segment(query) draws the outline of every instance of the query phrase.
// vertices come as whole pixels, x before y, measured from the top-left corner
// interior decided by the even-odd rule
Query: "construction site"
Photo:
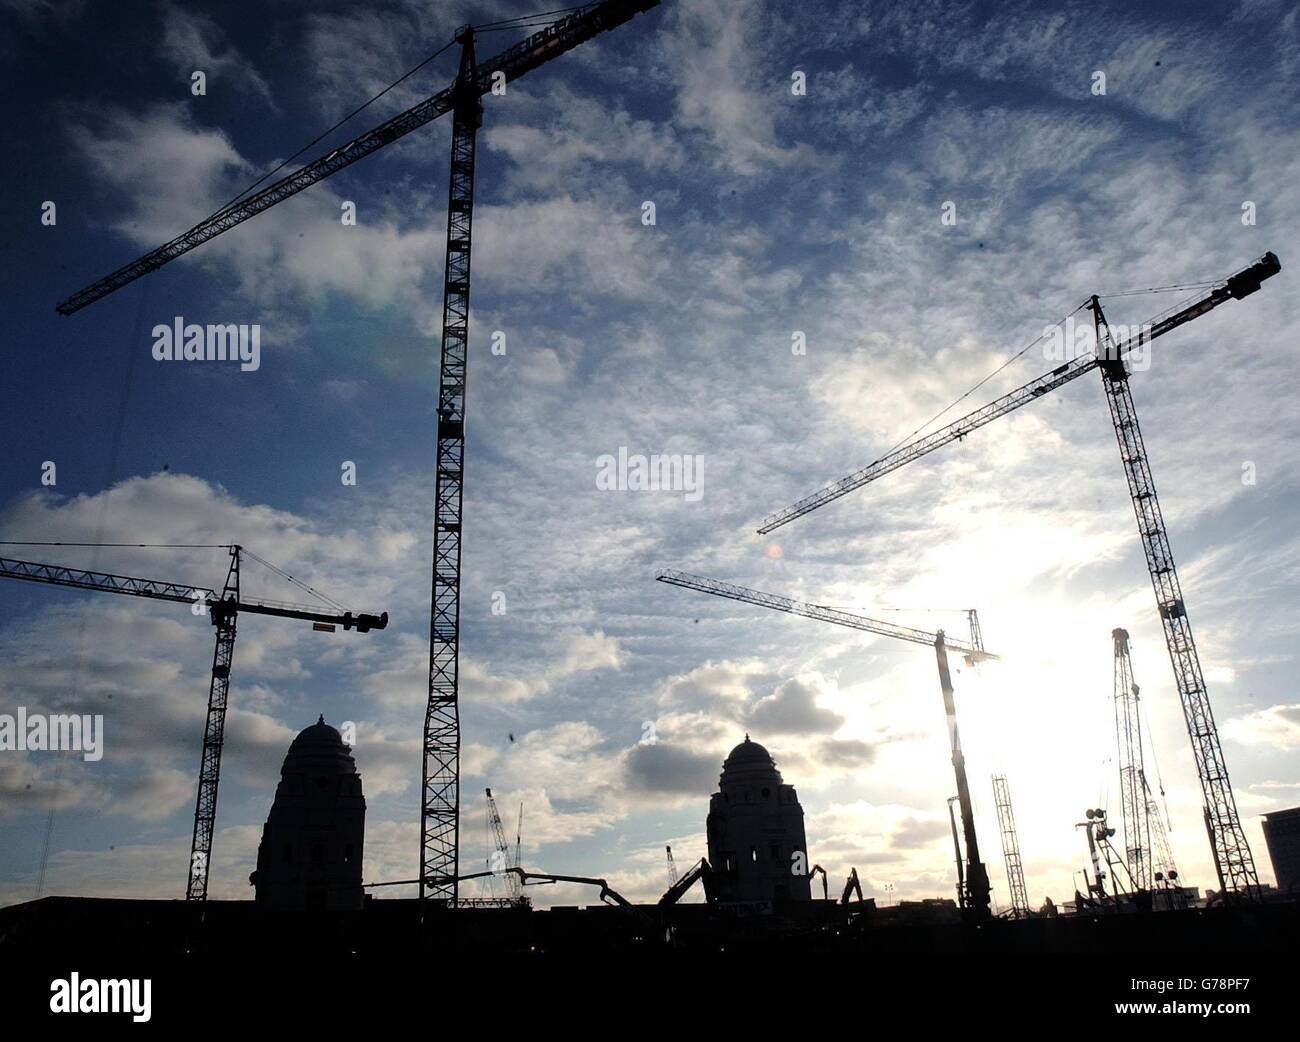
[[[429,463],[432,500],[427,684],[419,766],[418,849],[409,851],[414,871],[396,878],[367,878],[366,780],[347,727],[313,710],[287,748],[262,829],[247,901],[211,897],[223,754],[240,616],[271,618],[374,643],[390,628],[390,610],[348,608],[234,540],[217,547],[227,557],[224,582],[210,584],[92,570],[60,560],[59,546],[108,547],[117,543],[56,543],[39,531],[5,541],[0,571],[4,585],[59,587],[94,606],[132,597],[208,616],[214,637],[186,878],[152,880],[156,899],[49,895],[0,907],[0,954],[49,963],[72,950],[90,966],[124,957],[145,962],[295,953],[368,958],[620,957],[665,959],[725,952],[800,956],[1029,955],[1280,957],[1293,952],[1300,928],[1300,810],[1269,811],[1262,823],[1269,850],[1252,849],[1221,736],[1191,622],[1201,595],[1181,584],[1165,519],[1130,383],[1134,361],[1163,336],[1254,307],[1284,268],[1274,251],[1244,255],[1240,267],[1182,291],[1180,302],[1137,326],[1111,326],[1103,306],[1110,296],[1089,291],[1069,319],[1085,327],[1091,349],[763,517],[771,503],[751,503],[758,553],[779,531],[843,500],[864,506],[867,486],[904,468],[924,482],[925,456],[981,435],[982,428],[1086,376],[1101,385],[1132,511],[1151,595],[1143,608],[1164,638],[1164,652],[1133,637],[1139,620],[1121,617],[1081,639],[1109,650],[1110,689],[1096,692],[1088,711],[1104,709],[1114,735],[1096,754],[1108,764],[1110,805],[1058,808],[1059,832],[1070,836],[1077,863],[1073,893],[1028,874],[1015,805],[1018,794],[1054,794],[1058,779],[1001,772],[969,777],[959,722],[986,711],[962,692],[986,663],[1000,662],[997,615],[963,608],[960,631],[917,627],[809,599],[807,585],[764,591],[669,566],[637,577],[642,593],[688,628],[705,605],[724,603],[762,631],[773,611],[818,634],[846,631],[922,661],[931,685],[916,692],[937,735],[943,720],[949,762],[916,762],[913,770],[943,781],[951,796],[930,811],[939,823],[951,885],[928,896],[891,900],[865,883],[870,865],[823,868],[817,852],[828,840],[809,823],[779,737],[735,727],[713,791],[691,790],[684,797],[707,854],[679,864],[668,834],[662,841],[662,895],[654,901],[628,899],[616,874],[595,863],[580,871],[547,872],[546,842],[529,846],[530,807],[522,798],[501,807],[492,787],[462,786],[464,750],[483,737],[462,728],[463,537],[477,525],[465,498],[471,271],[476,151],[486,97],[602,35],[649,33],[659,0],[604,0],[571,9],[461,28],[441,51],[457,55],[459,72],[446,88],[286,174],[277,168],[199,224],[58,302],[60,316],[76,315],[217,238],[279,204],[445,115],[451,130],[437,371],[436,432]],[[1186,737],[1178,767],[1196,776],[1205,832],[1173,834],[1164,780],[1154,762],[1150,712],[1172,719],[1173,702],[1152,709],[1141,692],[1169,681],[1167,659]],[[297,588],[307,604],[248,595],[248,563]],[[13,720],[0,725],[6,749],[59,749],[56,737]],[[717,620],[709,638],[718,660],[742,653],[742,641]],[[527,33],[519,42],[489,55],[483,37],[502,30]],[[541,901],[559,886],[591,895],[584,904]],[[1190,877],[1182,864],[1207,853],[1214,877]],[[997,831],[978,825],[980,800],[996,808]],[[813,446],[799,470],[821,473]],[[1268,857],[1275,883],[1260,880]],[[1085,420],[1105,432],[1099,414]]]

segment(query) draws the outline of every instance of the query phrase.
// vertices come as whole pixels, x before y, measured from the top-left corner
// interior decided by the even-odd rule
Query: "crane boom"
[[[213,589],[207,588],[7,558],[0,558],[0,578],[15,579],[66,587],[127,595],[180,603],[213,605],[221,600]],[[360,632],[386,628],[388,620],[387,612],[378,615],[345,611],[324,611],[311,607],[270,600],[240,600],[234,606],[235,611],[330,624],[341,624],[346,629],[356,628]]]
[[[675,570],[664,570],[657,577],[657,581],[718,596],[835,624],[863,631],[934,647],[939,634],[860,616],[837,609],[812,604],[754,590],[740,586]],[[975,660],[996,659],[999,657],[962,640],[950,639],[944,636],[945,646]]]
[[[0,557],[0,577],[75,588],[117,593],[167,601],[191,604],[197,602],[211,603],[218,598],[213,589],[72,568],[42,563]]]
[[[71,295],[56,307],[62,315],[70,315],[164,265],[213,238],[455,109],[459,83],[452,85],[253,194],[229,204],[179,236]],[[479,66],[475,83],[479,95],[488,94],[503,75],[508,83],[608,29],[613,28],[658,5],[661,0],[605,0],[601,3],[589,4],[533,34]]]
[[[856,472],[765,518],[757,531],[766,534],[920,458],[1031,402],[1098,367],[1103,360],[1089,354],[1066,363],[926,436],[907,443]],[[1258,289],[1261,282],[1281,270],[1276,254],[1269,252],[1263,258],[1229,277],[1190,304],[1158,317],[1112,348],[1112,357],[1125,358],[1131,351],[1233,299],[1239,299]]]
[[[761,534],[766,534],[920,458],[953,441],[960,440],[975,430],[1096,368],[1097,360],[1090,356],[1071,361],[930,434],[901,446],[863,468],[781,510],[768,515],[757,530]]]

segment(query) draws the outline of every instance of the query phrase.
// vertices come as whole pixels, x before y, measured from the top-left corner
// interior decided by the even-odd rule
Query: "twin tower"
[[[808,856],[803,812],[793,785],[785,784],[768,750],[747,737],[733,749],[724,762],[717,792],[711,797],[707,825],[708,858],[713,870],[713,896],[720,902],[747,905],[811,900]]]
[[[272,807],[262,833],[255,870],[250,876],[258,906],[281,911],[346,911],[363,907],[362,864],[366,807],[360,778],[349,749],[339,731],[324,722],[323,717],[296,735],[285,758]]]
[[[273,910],[357,910],[363,905],[362,866],[366,806],[359,774],[343,736],[321,718],[296,736],[285,758],[273,804],[262,834],[255,871],[250,875],[258,905]],[[803,811],[793,786],[785,784],[769,752],[747,736],[725,759],[717,792],[711,797],[707,823],[708,858],[713,870],[711,888],[714,900],[734,905],[777,905],[811,898]]]

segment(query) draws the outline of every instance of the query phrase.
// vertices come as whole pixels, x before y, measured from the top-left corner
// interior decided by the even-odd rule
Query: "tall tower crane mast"
[[[966,873],[962,886],[963,908],[972,919],[981,920],[989,917],[990,887],[986,868],[981,861],[965,764],[958,730],[953,690],[946,652],[951,649],[961,653],[972,663],[999,657],[973,644],[946,638],[943,631],[931,632],[860,616],[837,609],[808,603],[674,570],[666,570],[657,576],[658,581],[676,586],[875,634],[931,646],[935,651],[948,728],[952,762],[957,785],[966,850]]]
[[[1117,627],[1112,633],[1114,652],[1114,701],[1121,798],[1127,868],[1135,890],[1142,891],[1160,888],[1179,892],[1178,873],[1170,846],[1161,808],[1157,802],[1147,779],[1141,717],[1140,689],[1135,680],[1131,660],[1131,642],[1126,630]]]
[[[951,831],[954,849],[954,855],[957,878],[957,891],[959,907],[966,908],[967,904],[966,878],[965,865],[954,807],[954,803],[960,803],[960,797],[954,796],[947,799],[947,806],[950,818]]]
[[[521,858],[522,854],[521,847],[522,825],[524,805],[521,800],[519,808],[514,855],[514,867],[518,869],[522,867],[522,863]]]
[[[968,624],[971,636],[970,638],[972,646],[982,652],[984,647],[983,642],[982,633],[976,609],[967,609]]]
[[[1012,903],[1012,915],[1016,918],[1027,918],[1031,915],[1010,794],[1008,781],[1005,775],[995,774],[992,779],[1001,835],[1008,886]]]
[[[1093,313],[1097,339],[1097,354],[1078,357],[938,430],[895,449],[855,473],[767,517],[757,530],[764,535],[952,442],[1096,368],[1100,372],[1126,476],[1204,797],[1204,816],[1222,892],[1246,900],[1259,900],[1258,874],[1238,814],[1225,761],[1129,387],[1126,359],[1134,349],[1228,302],[1249,296],[1282,269],[1276,254],[1269,252],[1256,262],[1229,276],[1185,306],[1174,307],[1120,342],[1113,340],[1097,295],[1085,304]]]
[[[1136,890],[1150,890],[1152,882],[1150,810],[1145,778],[1138,685],[1133,680],[1128,631],[1117,627],[1112,632],[1114,655],[1113,693],[1125,857],[1130,877]]]
[[[493,856],[492,872],[506,873],[507,895],[512,900],[519,900],[521,885],[519,876],[508,870],[519,866],[511,864],[509,848],[500,815],[491,788],[485,789],[490,828],[493,840]]]
[[[459,750],[458,665],[464,446],[471,247],[476,133],[482,119],[481,99],[499,84],[512,82],[556,57],[658,5],[661,0],[602,0],[579,7],[483,63],[476,60],[474,27],[464,26],[454,37],[462,48],[457,79],[450,86],[266,187],[241,196],[183,234],[69,296],[56,307],[61,314],[70,315],[447,113],[453,114],[437,425],[434,539],[427,704],[423,736],[421,804],[420,898],[454,905],[458,894]]]
[[[387,627],[388,615],[332,611],[274,601],[243,599],[240,592],[240,560],[245,551],[240,545],[230,545],[230,565],[221,594],[205,588],[0,557],[0,578],[4,578],[202,606],[216,631],[215,644],[199,776],[186,896],[191,901],[206,901],[224,737],[224,726],[239,613],[312,621],[317,628],[332,630],[336,624],[362,633]]]

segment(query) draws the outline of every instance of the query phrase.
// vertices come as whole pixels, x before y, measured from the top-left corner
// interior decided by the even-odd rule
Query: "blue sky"
[[[490,784],[510,819],[523,801],[527,865],[604,876],[630,897],[661,893],[665,842],[684,864],[704,853],[704,818],[722,758],[747,730],[770,748],[804,803],[811,856],[839,879],[855,864],[872,894],[951,895],[945,800],[953,787],[932,660],[925,650],[713,600],[651,581],[665,565],[862,611],[976,606],[1000,663],[955,677],[985,859],[1006,902],[989,773],[1009,774],[1032,901],[1068,897],[1085,850],[1073,822],[1113,791],[1110,629],[1129,628],[1185,879],[1213,884],[1193,766],[1098,379],[1085,378],[961,443],[765,538],[754,534],[758,519],[876,458],[1089,296],[1217,278],[1274,249],[1284,268],[1261,292],[1169,335],[1132,383],[1242,812],[1263,876],[1271,878],[1259,815],[1300,802],[1300,711],[1293,688],[1299,567],[1294,245],[1300,223],[1299,35],[1293,5],[1267,0],[1197,4],[711,3],[677,0],[486,98],[477,174],[469,388],[462,686],[462,868],[483,858],[482,788]],[[236,654],[211,885],[214,896],[243,898],[279,766],[293,733],[317,718],[353,721],[369,805],[365,878],[408,879],[417,871],[420,737],[425,695],[436,365],[450,124],[437,122],[69,319],[53,311],[66,295],[190,226],[447,40],[458,25],[529,13],[527,3],[104,4],[0,0],[6,90],[25,127],[5,177],[6,451],[0,459],[0,538],[242,544],[353,606],[391,612],[386,633],[324,635],[276,620],[244,619]],[[212,631],[182,608],[7,582],[0,589],[0,707],[105,713],[107,753],[99,764],[0,753],[0,902],[33,895],[49,806],[56,807],[46,892],[179,897],[185,872]],[[261,325],[261,369],[153,361],[150,328],[175,318]],[[599,490],[597,458],[617,451],[702,455],[703,496]],[[25,556],[214,586],[225,575],[221,551],[50,550]],[[361,130],[444,85],[455,71],[450,51],[355,121]],[[973,406],[1053,366],[1031,351],[962,405]],[[1140,321],[1181,298],[1166,293],[1107,301],[1111,321]],[[286,598],[282,583],[250,566],[247,592]],[[911,611],[888,618],[961,630],[961,618]],[[516,37],[493,32],[479,46],[489,55]],[[207,72],[207,96],[190,95],[193,70]],[[356,202],[358,225],[340,224],[342,202]],[[57,463],[57,485],[41,487],[43,462]],[[542,901],[593,899],[559,888]]]

